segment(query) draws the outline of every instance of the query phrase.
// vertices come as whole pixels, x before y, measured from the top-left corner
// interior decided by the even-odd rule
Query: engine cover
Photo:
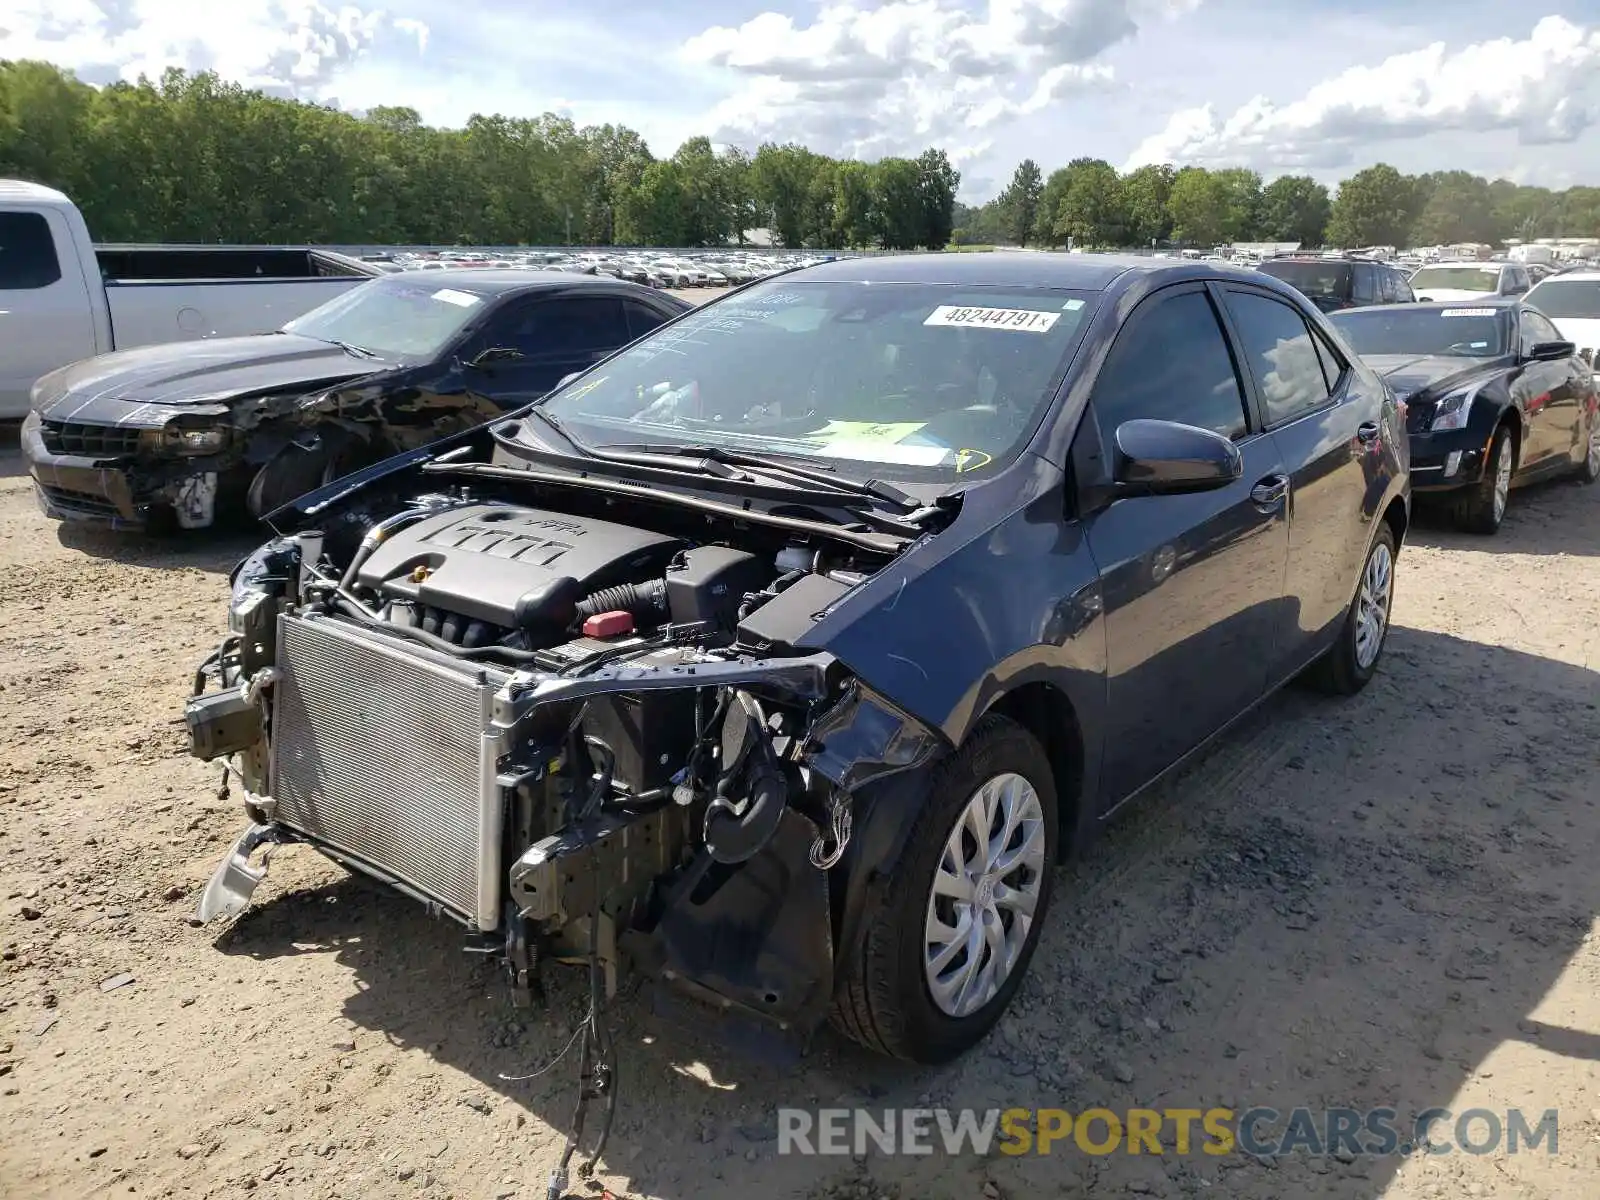
[[[506,505],[484,505],[450,510],[407,527],[379,546],[359,569],[358,582],[389,600],[444,610],[501,627],[525,629],[569,623],[576,601],[599,588],[660,577],[681,541],[650,531],[563,513]]]

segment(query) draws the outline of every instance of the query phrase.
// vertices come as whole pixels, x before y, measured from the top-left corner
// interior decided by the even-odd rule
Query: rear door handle
[[[1264,509],[1275,507],[1281,503],[1289,492],[1290,482],[1287,476],[1279,474],[1266,477],[1252,488],[1251,499],[1255,504]]]
[[[1368,443],[1375,441],[1379,438],[1381,431],[1379,424],[1375,422],[1366,422],[1357,427],[1357,436],[1360,441]]]

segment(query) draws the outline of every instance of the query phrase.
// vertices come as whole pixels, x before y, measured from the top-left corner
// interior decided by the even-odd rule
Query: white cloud
[[[1372,159],[1374,142],[1423,139],[1459,130],[1477,135],[1512,132],[1522,146],[1573,142],[1600,119],[1600,27],[1584,28],[1556,15],[1540,20],[1526,40],[1501,38],[1469,45],[1452,54],[1442,42],[1388,58],[1375,67],[1355,66],[1311,88],[1302,98],[1281,106],[1260,95],[1221,120],[1210,104],[1173,113],[1165,129],[1143,141],[1129,158],[1124,169],[1157,162],[1216,166],[1243,164],[1265,169],[1337,168]]]
[[[824,6],[808,26],[778,12],[765,12],[736,28],[714,27],[694,36],[681,48],[685,60],[724,69],[743,82],[710,116],[714,138],[729,141],[797,140],[821,152],[869,158],[941,145],[958,161],[982,153],[989,144],[988,133],[1004,123],[1044,109],[1066,95],[1110,84],[1112,69],[1094,60],[1107,49],[1135,35],[1140,21],[1190,11],[1200,0],[989,0],[980,14],[954,0],[895,0],[877,5],[843,0]]]
[[[418,20],[394,20],[382,9],[323,4],[312,0],[0,0],[0,57],[44,59],[76,70],[93,80],[155,78],[170,66],[192,71],[210,70],[248,87],[321,99],[339,71],[368,52],[384,33],[392,31],[414,41],[420,51],[426,44],[428,28]]]

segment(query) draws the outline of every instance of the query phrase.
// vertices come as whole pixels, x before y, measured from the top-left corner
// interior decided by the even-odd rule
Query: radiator
[[[434,651],[323,618],[287,616],[278,619],[278,660],[281,676],[274,689],[269,780],[278,821],[338,857],[486,931],[500,922],[502,807],[496,776],[498,745],[490,727],[491,698],[506,674],[456,661]]]

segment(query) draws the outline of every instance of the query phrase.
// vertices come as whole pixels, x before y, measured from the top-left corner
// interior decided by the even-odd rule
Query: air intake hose
[[[625,611],[639,618],[666,618],[669,613],[665,580],[657,579],[641,584],[623,584],[599,590],[579,601],[576,606],[576,615],[578,622],[604,612]]]

